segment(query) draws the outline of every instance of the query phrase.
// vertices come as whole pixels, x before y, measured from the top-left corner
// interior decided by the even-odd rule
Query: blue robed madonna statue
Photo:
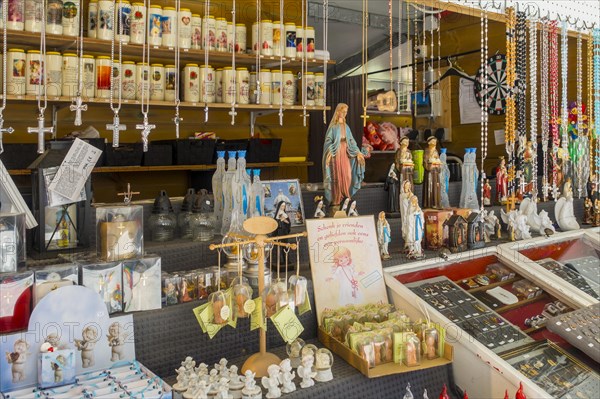
[[[323,173],[325,197],[330,205],[338,205],[343,197],[353,197],[355,193],[359,190],[364,177],[365,165],[365,159],[359,147],[358,147],[350,129],[346,124],[346,115],[349,107],[343,103],[337,104],[337,106],[333,117],[327,130],[324,144],[323,159]]]

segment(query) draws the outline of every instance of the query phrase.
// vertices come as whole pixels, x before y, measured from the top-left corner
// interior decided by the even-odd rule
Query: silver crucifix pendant
[[[120,131],[125,131],[126,129],[126,125],[122,124],[120,124],[120,121],[118,113],[115,113],[113,119],[113,124],[108,124],[106,125],[106,129],[112,131],[113,133],[113,141],[112,146],[115,148],[119,146],[120,136]]]
[[[235,106],[232,105],[230,112],[228,113],[231,117],[231,125],[235,125],[235,118],[237,114],[237,112],[235,110]]]
[[[75,116],[74,123],[75,126],[81,126],[82,124],[82,111],[87,111],[88,107],[87,104],[83,104],[83,100],[81,96],[78,95],[75,99],[75,103],[70,105],[70,110],[75,112]]]
[[[148,118],[146,117],[145,116],[142,124],[137,124],[135,128],[141,130],[142,141],[143,145],[143,151],[146,152],[148,151],[148,138],[152,129],[156,128],[156,125],[148,123]]]
[[[180,135],[179,126],[181,121],[183,121],[183,118],[179,116],[179,114],[177,111],[176,113],[173,119],[172,119],[175,125],[176,138],[179,139]]]
[[[4,121],[3,118],[0,117],[0,153],[1,155],[4,151],[3,144],[3,135],[4,133],[11,134],[14,132],[14,129],[11,127],[4,128],[3,125]]]
[[[37,119],[38,123],[37,127],[28,127],[26,131],[30,134],[38,134],[38,147],[37,154],[44,154],[45,146],[44,135],[49,133],[54,134],[54,127],[44,127],[45,120],[44,115],[40,114]]]

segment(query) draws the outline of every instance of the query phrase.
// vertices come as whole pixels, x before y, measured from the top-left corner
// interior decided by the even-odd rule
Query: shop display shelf
[[[549,298],[548,294],[543,293],[538,296],[520,301],[514,304],[510,305],[503,306],[496,309],[495,310],[497,313],[501,314],[505,312],[507,312],[514,309],[519,309],[527,305]]]
[[[520,277],[516,277],[502,281],[495,282],[485,286],[481,286],[469,289],[465,288],[462,282],[465,280],[474,279],[477,276],[472,276],[464,279],[455,280],[454,282],[466,291],[470,293],[473,293],[491,289],[498,286],[501,286],[512,283],[520,279]]]

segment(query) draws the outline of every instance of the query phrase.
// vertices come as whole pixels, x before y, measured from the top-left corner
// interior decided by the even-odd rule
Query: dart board
[[[487,91],[483,87],[483,67],[479,68],[474,86],[475,95],[480,107],[486,97],[487,102],[486,106],[489,114],[497,115],[501,115],[505,113],[506,105],[506,99],[509,92],[509,88],[506,82],[506,56],[502,54],[498,54],[488,58],[485,68],[485,72],[488,80]],[[514,86],[519,87],[516,81]]]

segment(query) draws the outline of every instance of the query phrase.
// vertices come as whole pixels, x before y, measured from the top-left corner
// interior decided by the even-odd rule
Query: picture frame
[[[264,206],[265,216],[271,217],[275,217],[275,210],[277,203],[281,200],[287,201],[286,211],[290,217],[292,227],[301,226],[305,226],[305,216],[300,185],[299,179],[289,179],[287,180],[280,180],[262,181],[265,197]]]

